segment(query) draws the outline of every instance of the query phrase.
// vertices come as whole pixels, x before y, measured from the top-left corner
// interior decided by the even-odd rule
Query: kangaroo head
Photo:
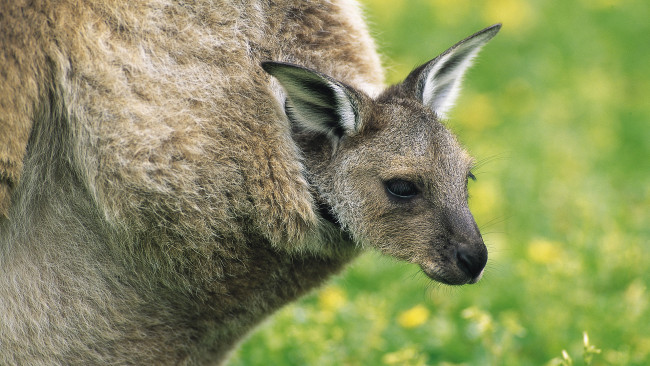
[[[501,25],[494,25],[479,32],[458,43],[434,59],[417,68],[401,83],[390,87],[375,98],[321,73],[291,64],[264,62],[262,67],[280,82],[286,92],[285,111],[294,128],[294,138],[303,150],[307,175],[328,215],[359,244],[375,247],[387,254],[418,264],[430,278],[448,284],[476,283],[480,278],[487,261],[487,250],[467,203],[467,182],[474,177],[471,172],[472,160],[441,121],[457,97],[462,77],[481,47],[499,31]]]

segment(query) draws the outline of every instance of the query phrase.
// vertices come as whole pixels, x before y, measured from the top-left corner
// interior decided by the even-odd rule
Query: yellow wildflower
[[[552,241],[545,239],[533,239],[528,246],[528,256],[532,261],[543,264],[548,264],[557,261],[560,257],[561,254],[560,243]]]
[[[395,352],[385,354],[382,358],[382,363],[389,365],[404,365],[423,366],[426,364],[426,360],[425,356],[419,353],[418,350],[413,347],[409,347],[401,349]]]
[[[346,300],[345,294],[343,290],[338,287],[334,286],[329,286],[321,291],[319,295],[319,303],[321,307],[326,310],[330,310],[334,311],[339,309],[345,304]]]
[[[417,327],[425,323],[429,316],[429,310],[425,307],[421,305],[418,305],[414,307],[401,313],[398,318],[398,322],[402,327],[407,328],[412,328]]]

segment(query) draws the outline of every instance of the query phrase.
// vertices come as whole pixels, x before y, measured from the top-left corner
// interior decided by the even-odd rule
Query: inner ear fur
[[[363,98],[361,93],[353,88],[325,74],[300,66],[287,63],[273,62],[262,62],[263,69],[278,80],[286,92],[287,98],[285,109],[287,116],[291,122],[311,131],[325,134],[336,141],[346,135],[357,133],[361,127],[361,122],[359,110],[361,102]]]
[[[459,94],[463,76],[471,65],[474,58],[485,44],[496,35],[501,28],[501,24],[496,24],[480,31],[460,41],[435,58],[417,68],[409,74],[399,88],[431,109],[442,118],[446,118],[447,114],[454,104]]]

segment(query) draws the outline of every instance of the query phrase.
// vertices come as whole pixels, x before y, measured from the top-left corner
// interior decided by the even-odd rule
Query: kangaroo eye
[[[419,191],[416,185],[412,182],[400,179],[393,179],[385,182],[384,184],[386,189],[389,194],[395,197],[404,199],[405,198],[411,198],[417,195]]]

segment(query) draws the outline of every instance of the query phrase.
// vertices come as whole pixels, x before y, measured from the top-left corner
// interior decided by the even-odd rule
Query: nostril
[[[482,251],[475,253],[468,248],[461,245],[457,250],[457,255],[456,253],[458,267],[465,273],[472,278],[475,278],[479,276],[483,270],[487,261],[486,255],[484,255]]]
[[[472,263],[470,258],[468,254],[464,251],[460,250],[458,250],[457,255],[457,262],[458,266],[463,272],[472,277],[473,278],[471,266],[472,268]]]

